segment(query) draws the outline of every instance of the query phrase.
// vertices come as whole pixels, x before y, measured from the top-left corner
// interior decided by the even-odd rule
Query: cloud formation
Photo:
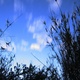
[[[16,45],[17,49],[18,50],[23,52],[27,51],[28,42],[27,41],[23,39],[24,40],[22,40]]]
[[[23,2],[20,0],[14,0],[14,12],[19,13],[23,12],[24,8]]]
[[[21,49],[22,51],[26,51],[27,50],[28,42],[24,40],[22,40],[21,43]]]
[[[48,36],[45,31],[44,27],[43,20],[42,18],[37,18],[39,19],[34,20],[32,24],[31,23],[28,30],[30,30],[28,31],[32,33],[33,37],[34,40],[35,38],[36,42],[31,44],[30,49],[35,50],[41,51],[47,44],[46,41],[48,40],[50,42],[53,40],[49,37]]]
[[[40,45],[36,43],[32,43],[30,47],[30,49],[39,50],[40,50]]]
[[[14,42],[12,42],[8,45],[6,44],[7,42],[3,40],[0,40],[0,47],[1,51],[5,51],[12,52],[16,52],[16,46]],[[2,48],[4,49],[1,49]]]

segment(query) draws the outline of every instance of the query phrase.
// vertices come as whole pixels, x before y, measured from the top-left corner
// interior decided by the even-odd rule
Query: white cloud
[[[16,46],[14,42],[11,42],[9,46],[8,44],[7,46],[6,41],[2,40],[0,40],[0,49],[2,47],[3,48],[7,51],[12,52],[16,52]]]
[[[24,40],[19,41],[21,42],[17,44],[17,50],[21,51],[19,50],[23,51],[26,51],[27,50],[28,42],[27,41],[23,39]]]
[[[60,7],[62,2],[60,1],[62,0],[57,0],[57,2],[54,0],[48,0],[50,9],[55,11],[60,9],[58,8]],[[57,3],[58,3],[58,4],[57,5]]]
[[[14,10],[16,13],[20,13],[23,12],[24,8],[23,2],[20,1],[22,0],[14,0]]]
[[[30,14],[26,14],[27,22],[27,27],[28,27],[31,21],[33,16],[32,13],[28,13]]]
[[[6,44],[5,41],[1,40],[0,41],[0,47],[6,48]]]
[[[52,42],[52,40],[46,33],[42,32],[43,33],[34,33],[33,35],[33,39],[37,40],[36,41],[36,44],[41,47],[40,48],[39,50],[41,50],[47,45],[47,41]],[[38,50],[37,48],[36,50]]]
[[[46,43],[47,39],[50,43],[52,40],[46,33],[44,28],[43,19],[41,18],[34,20],[32,24],[30,24],[29,29],[29,33],[30,31],[33,35],[33,39],[37,40],[36,41],[36,42],[31,44],[30,48],[33,49],[40,51],[41,50],[47,45],[47,41]]]
[[[35,27],[30,25],[29,28],[29,32],[30,32],[34,33],[35,31]]]
[[[39,52],[40,49],[40,45],[36,43],[32,43],[30,47],[32,50],[38,50]]]
[[[40,19],[38,19],[34,20],[34,21],[29,27],[29,31],[33,33],[36,32],[40,32],[41,31],[43,27],[43,22],[42,24],[43,21],[41,17]]]
[[[28,45],[27,41],[23,40],[21,42],[21,49],[22,51],[26,51],[27,49],[27,45]]]

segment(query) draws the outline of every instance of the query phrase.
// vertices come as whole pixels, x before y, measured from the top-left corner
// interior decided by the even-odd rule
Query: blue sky
[[[32,63],[37,65],[38,66],[42,65],[41,63],[34,58],[31,54],[32,53],[38,58],[45,64],[46,64],[46,59],[47,61],[48,56],[51,52],[50,48],[47,48],[46,45],[47,45],[46,41],[47,39],[50,43],[52,40],[52,39],[48,37],[45,31],[44,27],[45,27],[42,22],[43,22],[45,19],[48,24],[49,25],[50,25],[50,21],[49,17],[50,15],[50,11],[53,10],[56,14],[58,18],[60,15],[59,7],[58,6],[54,0],[0,0],[0,27],[3,31],[6,27],[6,21],[7,19],[11,22],[15,20],[18,16],[22,14],[22,16],[15,21],[12,25],[12,26],[9,27],[3,36],[3,38],[0,38],[0,43],[2,43],[1,46],[3,45],[3,47],[7,48],[8,51],[12,51],[12,48],[11,47],[7,47],[5,46],[5,42],[3,41],[12,41],[12,45],[10,45],[14,47],[14,52],[12,53],[15,53],[16,57],[15,56],[14,65],[15,63],[15,62],[24,63],[28,65],[30,64],[28,63]],[[72,11],[72,8],[74,8],[73,1],[76,1],[79,5],[79,0],[58,0],[58,3],[62,11],[64,12],[66,11],[67,13]]]

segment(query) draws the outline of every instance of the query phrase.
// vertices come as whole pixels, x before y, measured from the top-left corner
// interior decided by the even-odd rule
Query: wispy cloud
[[[36,43],[32,43],[30,47],[30,49],[35,50],[36,50],[40,51],[40,45]]]
[[[48,40],[50,42],[53,40],[49,37],[48,36],[45,31],[44,24],[43,23],[43,19],[41,18],[37,18],[39,19],[34,20],[32,24],[31,23],[28,30],[30,30],[28,31],[32,33],[33,37],[34,40],[35,38],[36,42],[31,44],[30,48],[36,50],[40,51],[47,45],[46,41]]]
[[[12,42],[8,45],[5,43],[8,43],[4,40],[0,40],[0,47],[1,51],[5,51],[3,50],[10,52],[16,52],[16,46],[14,42]],[[4,49],[1,49],[2,48]]]
[[[22,51],[26,51],[27,50],[28,42],[24,40],[22,40],[21,43],[21,49]]]
[[[43,22],[42,24],[43,20],[44,19],[40,18],[35,20],[34,21],[29,27],[29,31],[32,33],[37,32],[42,32],[43,26]]]
[[[20,14],[24,11],[24,6],[22,1],[20,0],[14,0],[14,12]]]
[[[27,41],[23,39],[23,40],[20,41],[17,45],[17,50],[24,52],[27,51],[28,42]]]

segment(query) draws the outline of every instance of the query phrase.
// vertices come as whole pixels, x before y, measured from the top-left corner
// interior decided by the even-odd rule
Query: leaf
[[[1,50],[5,50],[5,48],[1,46]]]
[[[6,46],[7,44],[9,46],[11,42],[6,42]]]
[[[44,20],[43,24],[46,25],[46,22]]]
[[[56,2],[58,1],[56,0],[55,0]]]

